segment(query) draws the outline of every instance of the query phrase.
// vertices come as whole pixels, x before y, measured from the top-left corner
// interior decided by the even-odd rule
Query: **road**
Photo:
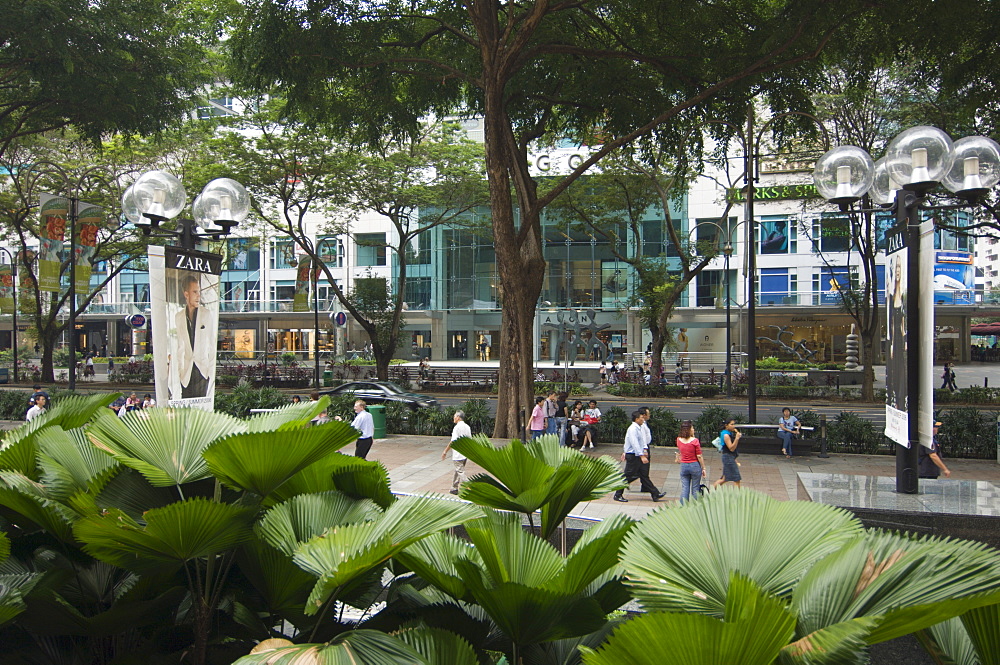
[[[878,427],[884,427],[885,407],[881,405],[798,401],[785,404],[770,401],[757,403],[757,422],[762,423],[774,423],[780,417],[782,408],[787,405],[795,411],[810,410],[820,414],[825,414],[831,420],[844,411],[849,411],[871,421]],[[737,414],[741,414],[745,417],[747,413],[747,405],[745,401],[720,399],[708,400],[647,399],[626,398],[601,399],[597,397],[599,407],[606,409],[612,406],[619,406],[629,413],[640,406],[671,409],[680,420],[697,418],[707,406],[715,405],[724,407]],[[485,398],[489,403],[491,412],[495,412],[496,397],[485,395],[469,396],[435,395],[443,407],[454,407],[464,402],[470,397]],[[581,398],[585,401],[590,398]]]

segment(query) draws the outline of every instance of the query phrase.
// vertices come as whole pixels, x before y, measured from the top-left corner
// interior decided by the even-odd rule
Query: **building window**
[[[233,115],[233,98],[228,96],[209,99],[206,104],[197,108],[197,115],[198,119],[204,120],[212,118]]]
[[[319,239],[317,243],[317,253],[322,262],[328,267],[333,268],[340,268],[344,267],[344,247],[342,239],[334,236],[328,236]],[[381,235],[384,243],[384,235],[380,234],[374,234],[372,235]],[[377,265],[385,265],[383,263]]]
[[[290,240],[282,240],[274,243],[272,249],[270,260],[270,267],[273,269],[291,269],[297,267],[297,261],[295,255],[295,244]]]
[[[724,300],[724,282],[723,277],[724,271],[720,270],[707,270],[701,272],[697,277],[696,302],[696,306],[701,307],[713,307],[720,306]]]
[[[407,277],[404,292],[404,299],[410,309],[419,310],[430,309],[431,297],[432,281],[431,277]]]
[[[355,241],[357,245],[357,266],[386,266],[386,237],[385,233],[374,233],[372,234],[356,234]]]
[[[786,254],[793,250],[792,246],[794,230],[794,225],[787,217],[763,218],[759,223],[760,254]]]
[[[788,268],[765,268],[760,271],[758,282],[758,304],[763,305],[796,305],[796,292],[797,286],[795,276],[789,274]]]

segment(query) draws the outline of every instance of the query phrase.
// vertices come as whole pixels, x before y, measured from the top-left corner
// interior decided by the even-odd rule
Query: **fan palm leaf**
[[[312,419],[327,410],[330,401],[328,396],[322,396],[319,400],[302,402],[295,404],[289,404],[277,410],[256,414],[241,422],[243,426],[242,430],[249,433],[256,432],[267,432],[300,428],[312,425]]]
[[[620,665],[625,662],[635,665],[661,665],[664,654],[670,654],[670,661],[682,663],[760,665],[771,665],[792,636],[796,618],[787,608],[784,601],[766,592],[750,580],[733,572],[727,585],[729,592],[722,619],[693,613],[652,613],[637,617],[620,625],[603,646],[595,650],[582,647],[584,665]]]
[[[932,657],[935,663],[942,665],[995,665],[999,660],[981,660],[965,626],[962,618],[954,617],[923,630],[916,632],[915,635]],[[995,621],[990,629],[995,633],[997,624]],[[973,612],[986,608],[976,608]]]
[[[14,470],[34,479],[38,478],[36,469],[37,443],[37,435],[49,427],[59,427],[66,430],[81,427],[89,421],[95,413],[101,410],[108,411],[105,407],[117,397],[113,394],[109,395],[98,394],[85,396],[73,395],[60,399],[58,403],[36,418],[13,430],[7,432],[0,447],[0,469]]]
[[[76,492],[90,489],[93,481],[119,465],[114,459],[92,445],[81,428],[66,431],[60,427],[49,427],[39,432],[36,437],[39,449],[38,458],[38,465],[41,471],[41,480],[53,498],[63,501]]]
[[[447,663],[451,665],[477,665],[479,661],[474,648],[462,637],[452,632],[437,628],[419,627],[401,631],[393,635],[398,639],[412,648],[425,659],[427,663]]]
[[[262,497],[267,497],[278,487],[300,471],[357,439],[357,431],[343,423],[332,423],[324,426],[284,430],[251,432],[232,435],[218,441],[207,447],[202,454],[208,465],[208,469],[222,482],[232,488],[250,491]]]
[[[290,557],[301,543],[305,542],[333,527],[372,520],[382,516],[383,511],[370,499],[354,499],[338,491],[330,491],[322,493],[298,495],[268,510],[254,528],[261,539]]]
[[[338,490],[353,498],[370,499],[382,508],[386,508],[396,500],[390,489],[388,475],[384,466],[375,460],[368,460],[341,454],[331,454],[303,469],[277,488],[264,503],[268,505],[283,501],[299,494],[318,493],[333,489]]]
[[[49,499],[44,488],[17,474],[3,474],[0,484],[0,514],[16,525],[18,530],[25,533],[45,531],[63,542],[73,542],[72,523],[76,516],[73,511],[60,503]]]
[[[232,665],[432,665],[423,656],[399,639],[378,631],[368,630],[358,630],[343,633],[327,643],[296,645],[286,640],[268,640],[258,645],[251,654],[236,660]]]
[[[961,620],[974,646],[982,665],[1000,665],[1000,629],[1000,604],[993,604],[972,609],[961,616]]]
[[[488,472],[473,476],[459,489],[462,498],[493,508],[530,514],[538,510],[542,512],[541,536],[548,537],[579,502],[593,500],[625,485],[622,476],[615,462],[610,457],[594,458],[560,445],[557,437],[550,435],[539,437],[528,446],[516,440],[503,447],[494,447],[487,437],[482,435],[458,440],[452,446]]]
[[[627,572],[626,582],[645,609],[681,612],[693,611],[721,617],[726,600],[731,570],[747,576],[768,593],[780,596],[788,596],[797,583],[815,563],[862,533],[861,524],[845,510],[811,502],[780,502],[756,492],[723,488],[697,501],[681,505],[668,505],[643,519],[626,537],[621,555],[622,564]]]
[[[251,537],[250,521],[253,515],[253,509],[195,498],[150,510],[143,517],[145,524],[141,524],[121,511],[112,511],[105,515],[84,517],[75,523],[73,531],[87,553],[102,561],[139,572],[167,569],[172,565],[180,565],[192,559],[209,556],[234,547]]]
[[[469,559],[481,567],[482,563],[477,550],[469,541],[444,532],[438,532],[418,541],[396,555],[397,560],[424,580],[457,599],[471,599],[467,594],[465,584],[458,572],[456,562],[461,559]]]
[[[10,554],[10,541],[5,532],[0,531],[0,562],[2,562],[8,558]]]
[[[2,626],[21,614],[27,609],[23,599],[22,588],[30,585],[38,575],[26,574],[20,575],[0,575],[0,626]]]
[[[315,613],[337,589],[349,584],[361,575],[378,566],[413,543],[436,532],[456,526],[481,514],[480,509],[468,504],[427,496],[402,497],[390,506],[380,518],[366,522],[333,527],[326,532],[299,546],[293,557],[296,564],[320,578],[310,596],[306,614]]]
[[[291,622],[301,629],[307,623],[303,611],[309,594],[316,581],[316,577],[308,573],[293,563],[290,557],[256,538],[252,538],[239,547],[236,556],[236,564],[242,574],[262,597],[264,610]]]
[[[799,617],[799,631],[808,632],[857,617],[878,617],[878,624],[867,638],[870,643],[876,643],[911,633],[980,606],[996,603],[1000,598],[1000,553],[983,544],[935,537],[917,537],[874,530],[819,561],[802,579],[792,595],[792,607]]]
[[[189,408],[163,408],[130,412],[120,419],[107,411],[99,412],[87,429],[88,436],[93,444],[123,464],[140,472],[155,486],[180,485],[211,477],[207,463],[202,455],[203,451],[215,441],[240,430],[239,420],[222,413]]]

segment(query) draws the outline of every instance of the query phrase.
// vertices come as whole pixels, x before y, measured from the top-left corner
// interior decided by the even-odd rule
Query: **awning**
[[[971,335],[985,336],[1000,335],[1000,323],[983,323],[971,325]]]

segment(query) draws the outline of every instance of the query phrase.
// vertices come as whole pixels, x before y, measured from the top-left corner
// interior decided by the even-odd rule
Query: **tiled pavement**
[[[815,456],[794,457],[790,461],[778,456],[748,455],[740,456],[742,486],[766,493],[779,500],[795,499],[797,473],[802,472],[895,476],[895,457],[834,454],[824,460]],[[398,492],[446,492],[450,489],[453,469],[449,453],[443,461],[440,454],[449,440],[444,437],[392,435],[387,439],[376,441],[368,457],[386,465],[392,489]],[[660,505],[638,491],[638,481],[626,495],[628,503],[614,502],[610,496],[594,501],[579,504],[570,514],[583,517],[600,518],[622,513],[638,519],[642,517]],[[655,448],[652,455],[651,480],[668,495],[660,503],[678,500],[680,490],[679,467],[673,463],[673,448]],[[1000,463],[988,460],[947,459],[954,480],[985,480],[1000,484]],[[712,449],[704,452],[709,472],[709,484],[722,471],[718,454]],[[621,445],[598,445],[590,454],[620,456]],[[470,461],[465,469],[468,477],[483,470]],[[348,447],[342,450],[349,455],[354,447]]]

